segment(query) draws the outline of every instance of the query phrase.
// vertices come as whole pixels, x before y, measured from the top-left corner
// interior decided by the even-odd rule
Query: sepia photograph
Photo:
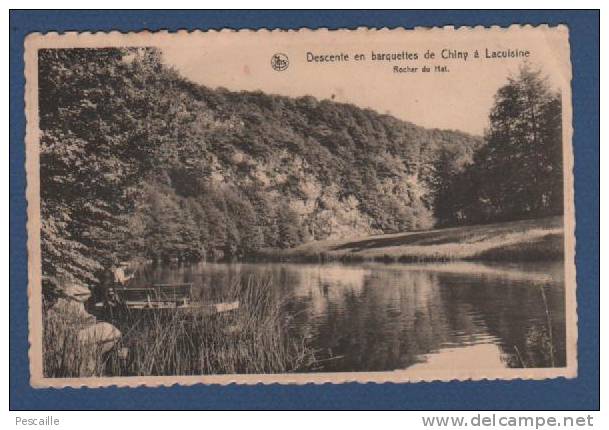
[[[449,28],[326,30],[31,34],[25,41],[26,79],[30,366],[33,387],[123,386],[216,383],[400,382],[569,377],[577,376],[577,338],[570,53],[566,26],[512,26],[508,28]]]

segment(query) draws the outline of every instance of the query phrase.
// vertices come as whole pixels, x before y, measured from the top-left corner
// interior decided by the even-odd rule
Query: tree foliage
[[[485,134],[485,144],[476,151],[471,164],[460,172],[452,170],[446,164],[446,160],[440,159],[439,167],[443,172],[440,176],[444,178],[437,194],[438,204],[437,216],[446,224],[457,224],[512,220],[563,214],[562,120],[561,99],[560,93],[553,91],[540,71],[524,63],[516,77],[510,77],[507,83],[497,91],[489,119],[490,125]]]
[[[132,210],[137,188],[155,157],[155,131],[148,124],[151,111],[145,108],[153,96],[142,89],[141,75],[135,63],[126,63],[123,58],[130,52],[117,49],[46,49],[39,51],[39,84],[41,197],[43,273],[48,276],[95,281],[95,274],[119,255],[126,236],[126,220]],[[140,67],[151,67],[158,63],[156,58],[141,57]]]

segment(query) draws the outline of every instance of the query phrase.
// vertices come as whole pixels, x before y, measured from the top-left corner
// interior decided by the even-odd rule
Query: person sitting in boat
[[[126,286],[130,280],[134,278],[135,274],[134,272],[128,275],[126,274],[126,270],[129,266],[129,263],[122,262],[118,265],[113,268],[112,272],[114,276],[114,280],[115,284],[122,286]]]
[[[105,309],[109,311],[112,315],[112,310],[119,302],[119,297],[114,290],[117,288],[122,288],[126,287],[129,281],[135,276],[135,272],[128,275],[125,272],[129,265],[126,263],[121,263],[117,264],[113,264],[108,270],[104,271],[100,279],[100,283],[98,287],[98,300],[102,302]]]

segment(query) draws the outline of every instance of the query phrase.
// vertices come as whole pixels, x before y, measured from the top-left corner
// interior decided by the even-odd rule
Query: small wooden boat
[[[129,309],[162,309],[188,307],[193,303],[192,296],[192,284],[189,283],[185,284],[155,284],[149,287],[125,288],[115,288],[113,291],[117,301],[123,304]]]
[[[200,312],[212,314],[228,312],[239,308],[239,301],[212,304],[208,304],[193,300],[193,285],[190,283],[182,284],[154,284],[149,287],[121,287],[113,288],[110,293],[117,305],[122,306],[128,310],[151,310],[174,309],[195,309]],[[107,304],[99,302],[95,306],[99,309],[105,308]]]

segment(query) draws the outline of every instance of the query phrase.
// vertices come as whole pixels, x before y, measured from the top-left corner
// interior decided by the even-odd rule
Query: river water
[[[473,362],[480,369],[515,367],[545,367],[565,365],[565,301],[563,262],[519,265],[487,264],[460,262],[441,264],[391,265],[376,263],[352,265],[330,264],[236,263],[227,264],[205,263],[179,267],[159,266],[145,270],[138,282],[171,283],[192,282],[201,297],[213,302],[234,282],[245,282],[252,276],[271,277],[278,294],[287,300],[285,311],[292,335],[307,338],[319,361],[313,371],[382,371],[412,368],[471,368]]]

